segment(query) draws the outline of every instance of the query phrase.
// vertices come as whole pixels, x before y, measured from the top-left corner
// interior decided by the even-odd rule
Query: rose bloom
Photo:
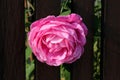
[[[80,58],[84,51],[84,46],[86,42],[87,29],[80,16],[74,13],[71,14],[66,16],[56,16],[58,17],[52,16],[48,16],[39,20],[36,21],[32,23],[30,27],[30,31],[28,33],[28,42],[33,52],[36,57],[40,62],[44,62],[48,64],[49,65],[54,66],[58,66],[64,63],[71,63],[75,61]]]

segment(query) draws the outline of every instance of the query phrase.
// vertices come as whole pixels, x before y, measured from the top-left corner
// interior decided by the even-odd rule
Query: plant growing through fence
[[[29,27],[31,23],[31,19],[29,18],[32,18],[34,10],[35,10],[33,6],[34,5],[32,5],[30,0],[24,0],[25,2],[25,28],[26,36],[25,47],[26,45],[25,55],[26,57],[25,58],[26,62],[25,60],[26,68],[26,80],[34,80],[34,67],[35,69],[34,61],[31,49],[30,48],[27,41],[27,32],[29,31]]]
[[[100,60],[101,52],[100,54],[101,49],[100,46],[101,48],[100,43],[101,45],[100,41],[101,43],[100,39],[101,41],[100,35],[101,37],[101,0],[95,0],[94,7],[94,46],[93,47],[94,53],[93,57],[94,56],[93,62],[94,60],[93,65],[93,71],[94,69],[93,76],[94,80],[100,80]]]

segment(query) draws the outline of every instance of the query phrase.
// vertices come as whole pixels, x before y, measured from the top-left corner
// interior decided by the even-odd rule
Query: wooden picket
[[[25,80],[25,44],[24,46],[25,42],[25,35],[24,18],[24,0],[0,0],[0,44],[1,42],[0,47],[0,80]]]
[[[87,26],[89,31],[88,30],[87,43],[85,47],[85,52],[80,59],[76,62],[72,64],[72,73],[71,78],[72,76],[71,80],[93,80],[92,76],[93,70],[92,66],[93,68],[92,58],[93,60],[93,17],[94,11],[93,13],[94,7],[94,0],[72,0],[72,5],[71,3],[72,7],[71,5],[72,9],[72,13],[73,12],[80,14],[83,18],[83,20]]]
[[[100,47],[104,50],[102,51],[103,53],[103,63],[102,61],[103,67],[103,80],[120,80],[120,50],[119,52],[120,46],[120,30],[119,32],[120,28],[120,10],[117,9],[120,7],[120,3],[119,5],[120,1],[119,0],[113,1],[115,0],[104,0],[103,3],[103,13],[102,17],[103,15],[102,23],[103,21],[102,32],[103,32],[102,35],[102,44],[104,44]]]
[[[41,19],[39,18],[45,17],[49,15],[59,15],[60,9],[60,0],[45,0],[47,1],[41,0],[36,0],[36,8],[35,6],[36,10],[35,14],[36,12],[35,16],[36,14],[36,19]],[[45,64],[41,63],[40,62],[36,60],[36,67],[35,72],[36,70],[35,75],[36,73],[35,77],[36,79],[34,80],[49,80],[47,79],[52,80],[60,80],[60,68],[58,67],[52,67]]]

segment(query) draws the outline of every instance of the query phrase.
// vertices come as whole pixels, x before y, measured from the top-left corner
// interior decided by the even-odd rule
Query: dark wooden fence
[[[24,0],[0,0],[0,80],[25,80],[25,39],[24,14]],[[120,6],[120,2],[119,0],[113,1],[115,0],[102,0],[102,6],[103,4],[102,11],[102,33],[101,40],[102,38],[101,45],[102,50],[101,61],[101,80],[120,80],[120,12],[119,8]],[[70,69],[71,75],[71,80],[93,80],[92,76],[93,72],[93,34],[94,30],[93,23],[94,23],[93,16],[94,12],[93,11],[94,0],[72,0],[71,7],[73,12],[80,14],[83,18],[85,22],[88,27],[89,31],[87,38],[87,43],[85,47],[85,53],[81,58],[81,59],[72,64],[68,65],[72,68]],[[59,15],[60,7],[60,0],[36,0],[36,19],[52,14],[57,15]],[[35,72],[35,80],[60,80],[60,72],[59,67],[51,67],[39,62],[36,59],[35,65],[36,63]]]

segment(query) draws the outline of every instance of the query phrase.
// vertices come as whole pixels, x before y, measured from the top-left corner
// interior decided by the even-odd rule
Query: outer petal
[[[42,25],[47,25],[45,24],[52,20],[55,20],[55,16],[47,16],[46,18],[42,18],[38,20],[37,20],[31,24],[30,29],[35,28],[33,27],[37,27],[41,28]]]
[[[70,23],[75,22],[80,23],[82,20],[81,16],[78,15],[74,13],[71,14],[66,16],[59,16],[55,19],[59,21],[70,22]]]

